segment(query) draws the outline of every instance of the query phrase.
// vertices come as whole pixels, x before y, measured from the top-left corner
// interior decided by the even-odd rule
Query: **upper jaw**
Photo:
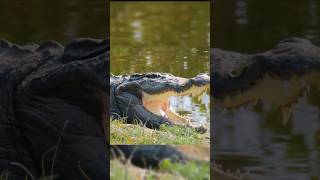
[[[125,75],[125,78],[128,78],[126,82],[121,84],[117,87],[117,91],[121,92],[125,92],[140,91],[152,95],[167,93],[169,93],[168,96],[177,95],[181,96],[182,95],[186,95],[191,92],[186,91],[192,89],[192,87],[209,87],[210,83],[210,77],[206,74],[200,74],[195,77],[189,79],[187,78],[177,77],[171,74],[161,73],[146,73],[144,74],[134,74],[129,77]]]
[[[222,98],[231,94],[233,95],[242,92],[240,91],[248,88],[259,79],[262,72],[259,65],[255,60],[252,55],[245,54],[229,51],[214,48],[210,51],[212,51],[212,62],[213,60],[212,67],[212,80],[214,89],[213,94],[215,98]]]
[[[255,105],[259,101],[271,103],[282,111],[282,118],[284,125],[288,122],[299,99],[302,96],[310,89],[310,86],[319,86],[320,84],[318,80],[320,77],[320,71],[310,71],[303,75],[295,75],[288,79],[284,80],[278,77],[271,76],[270,74],[266,74],[258,81],[253,85],[237,94],[230,94],[222,98],[220,97],[215,97],[214,103],[215,109],[217,113],[224,109],[234,109],[252,104]]]

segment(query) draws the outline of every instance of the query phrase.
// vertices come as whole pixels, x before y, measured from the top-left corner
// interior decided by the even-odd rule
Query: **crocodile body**
[[[60,179],[83,179],[87,176],[94,179],[107,179],[107,150],[104,126],[107,113],[107,97],[106,84],[108,63],[109,41],[84,38],[74,40],[64,47],[60,43],[52,41],[39,45],[34,43],[30,43],[22,46],[11,43],[5,40],[0,40],[0,173],[7,173],[10,179],[37,179],[44,176],[50,176]]]

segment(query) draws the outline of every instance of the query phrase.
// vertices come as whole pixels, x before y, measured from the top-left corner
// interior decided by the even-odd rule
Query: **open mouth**
[[[251,104],[254,105],[259,101],[266,102],[270,103],[276,107],[280,108],[282,114],[282,118],[283,124],[287,123],[291,117],[299,98],[309,91],[311,85],[319,86],[320,72],[314,71],[300,76],[296,75],[287,80],[282,80],[279,78],[272,77],[270,74],[265,74],[262,79],[258,81],[253,85],[240,93],[233,95],[229,94],[229,95],[222,98],[216,98],[214,104],[217,113],[225,109],[230,110],[237,109]]]
[[[173,90],[160,93],[156,94],[149,94],[145,92],[142,93],[142,98],[143,106],[148,110],[153,113],[157,115],[162,116],[170,120],[172,123],[180,125],[187,125],[192,126],[190,119],[186,116],[180,115],[179,113],[175,112],[173,108],[170,104],[169,98],[173,96],[177,96],[179,97],[184,96],[201,97],[206,92],[209,87],[209,85],[201,86],[194,86],[194,85],[190,87],[190,88],[180,92],[173,91]]]

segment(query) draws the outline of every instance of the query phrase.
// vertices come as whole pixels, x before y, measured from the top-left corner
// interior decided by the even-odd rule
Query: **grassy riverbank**
[[[126,124],[120,120],[116,120],[110,122],[110,138],[111,144],[209,144],[209,134],[201,134],[197,132],[193,129],[179,126],[167,127],[169,126],[161,126],[159,130],[155,130],[144,127],[140,125]]]
[[[163,161],[158,169],[144,169],[134,166],[130,164],[124,164],[117,160],[111,160],[110,163],[111,168],[110,173],[111,180],[134,180],[138,179],[155,180],[195,180],[209,180],[209,162],[194,162],[192,161],[185,164],[173,163],[168,160]]]

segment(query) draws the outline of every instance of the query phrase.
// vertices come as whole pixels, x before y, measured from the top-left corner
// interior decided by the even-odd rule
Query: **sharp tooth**
[[[290,119],[293,111],[294,107],[293,105],[291,105],[281,108],[282,113],[282,117],[283,125],[286,125]]]
[[[199,97],[199,101],[203,101],[205,95],[205,91],[204,93],[203,91]]]
[[[192,97],[195,97],[196,95],[196,91],[193,91],[192,93]]]

